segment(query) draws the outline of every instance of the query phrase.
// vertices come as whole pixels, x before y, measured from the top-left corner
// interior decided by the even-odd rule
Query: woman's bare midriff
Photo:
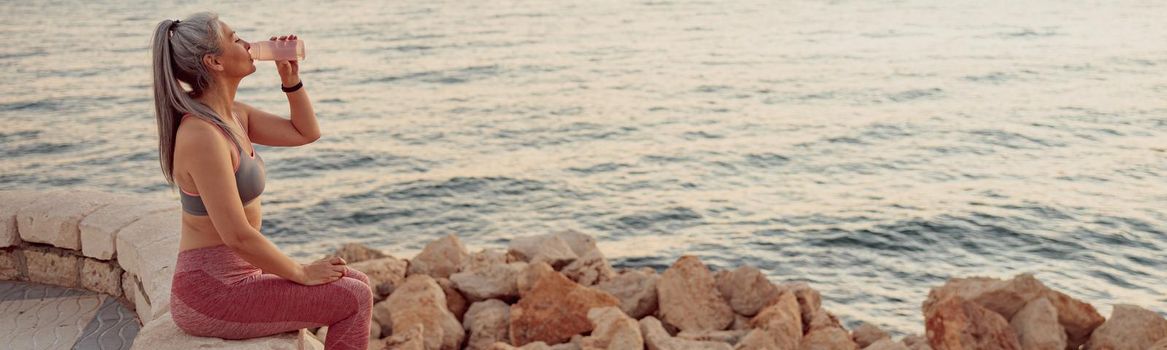
[[[198,216],[183,212],[180,243],[179,251],[219,245],[224,244],[222,237],[215,229],[209,216]],[[250,225],[258,231],[262,222],[262,213],[261,202],[262,198],[257,198],[244,207],[245,214]]]

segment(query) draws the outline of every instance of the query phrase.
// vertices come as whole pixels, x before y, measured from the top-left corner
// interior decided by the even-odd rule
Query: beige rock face
[[[336,251],[327,257],[339,257],[343,259],[350,265],[365,261],[392,257],[390,255],[378,250],[359,243],[345,243],[339,247]]]
[[[511,339],[511,344],[521,346],[532,342],[541,341],[551,344],[559,344],[578,334],[591,331],[593,327],[587,318],[588,310],[595,307],[616,306],[620,304],[616,298],[604,292],[583,287],[557,273],[550,273],[543,276],[521,300],[511,307],[509,335]]]
[[[850,335],[845,329],[830,327],[811,331],[801,340],[800,350],[856,350],[860,348],[852,340]]]
[[[469,259],[462,264],[460,271],[464,272],[495,265],[502,265],[507,263],[506,253],[502,251],[491,249],[484,249],[470,255]]]
[[[1040,297],[1031,301],[1024,307],[1016,313],[1010,322],[1011,326],[1017,333],[1022,349],[1027,350],[1063,350],[1067,348],[1066,342],[1067,336],[1064,329],[1058,322],[1057,310],[1047,298]]]
[[[641,331],[647,350],[730,350],[734,348],[726,343],[711,341],[700,341],[677,338],[672,337],[664,328],[661,322],[656,318],[652,316],[648,316],[639,321]]]
[[[498,264],[453,274],[450,278],[456,288],[471,301],[478,301],[495,298],[513,298],[519,296],[517,283],[518,277],[527,267],[526,263],[518,262],[509,264]]]
[[[638,319],[653,314],[658,308],[657,290],[656,286],[660,276],[650,269],[648,271],[638,270],[632,270],[624,272],[596,285],[595,288],[611,294],[620,300],[620,309],[631,317]]]
[[[676,338],[688,340],[721,342],[733,345],[739,343],[751,330],[726,330],[724,331],[710,331],[688,332],[681,332],[676,335]]]
[[[986,349],[1019,350],[1020,345],[1016,334],[1005,319],[999,314],[982,307],[978,303],[965,300],[959,296],[955,295],[938,302],[933,302],[925,315],[927,335],[932,348],[938,350],[959,350]]]
[[[83,258],[81,262],[80,281],[82,288],[114,296],[120,296],[123,294],[121,286],[121,279],[123,270],[115,263],[97,260],[92,258]]]
[[[457,237],[453,235],[449,235],[430,243],[410,262],[408,269],[408,275],[419,274],[425,274],[435,278],[447,278],[452,274],[458,272],[463,263],[469,260],[469,253]]]
[[[110,193],[91,191],[54,191],[43,193],[41,197],[34,200],[18,210],[16,214],[19,234],[24,241],[50,244],[57,247],[81,251],[80,233],[78,223],[87,215],[119,197]]]
[[[923,304],[923,310],[926,315],[933,305],[951,296],[959,296],[965,300],[974,302],[985,308],[998,313],[1006,319],[1011,319],[1013,315],[1030,301],[1044,294],[1048,288],[1030,274],[1020,274],[1009,280],[1003,280],[985,277],[953,278],[940,287],[932,289]]]
[[[803,332],[800,307],[797,301],[797,297],[791,291],[785,291],[773,303],[760,311],[750,322],[755,331],[764,331],[767,336],[773,338],[773,343],[782,348],[796,348],[803,338]]]
[[[599,250],[591,250],[569,264],[562,269],[560,272],[570,279],[584,286],[591,286],[609,279],[613,277],[615,273],[606,259]]]
[[[0,248],[14,246],[18,245],[21,241],[17,228],[17,223],[16,214],[19,209],[29,205],[30,203],[44,195],[44,193],[39,191],[15,190],[5,190],[0,192]]]
[[[805,327],[803,332],[807,333],[824,328],[842,328],[841,323],[835,315],[823,309],[819,309],[813,314],[812,318],[808,323],[804,321]]]
[[[123,295],[131,310],[135,310],[137,297],[136,295],[138,288],[135,278],[132,274],[123,270],[121,278],[121,283]],[[139,323],[141,326],[141,323],[139,318]]]
[[[1063,293],[1051,289],[1046,291],[1043,296],[1048,299],[1057,310],[1058,320],[1065,330],[1067,335],[1068,348],[1077,349],[1089,339],[1091,333],[1105,321],[1093,306],[1087,303],[1073,298]]]
[[[181,236],[181,210],[170,210],[147,215],[122,228],[115,237],[118,264],[124,269],[139,276],[143,276],[143,272],[148,269],[156,269],[161,265],[168,265],[172,267],[177,261],[178,243]],[[161,250],[147,250],[152,246],[162,247]],[[170,244],[156,245],[161,242],[167,242]]]
[[[882,339],[890,339],[890,336],[885,332],[876,326],[866,322],[862,322],[861,324],[853,329],[851,335],[853,341],[861,348],[866,348],[871,345]]]
[[[618,307],[602,307],[589,309],[587,317],[594,327],[590,336],[583,337],[580,343],[582,348],[587,348],[618,350],[640,350],[644,348],[643,340],[638,322],[624,314]]]
[[[804,330],[810,330],[812,322],[821,317],[816,316],[821,311],[821,294],[816,290],[812,288],[805,282],[793,282],[784,284],[779,287],[781,290],[785,290],[793,292],[798,301],[804,326]],[[829,315],[829,320],[833,320],[835,316]],[[834,319],[833,324],[837,325],[838,321]]]
[[[489,349],[495,342],[505,342],[508,338],[509,314],[509,305],[497,299],[491,299],[472,304],[466,314],[463,322],[464,328],[469,334],[467,349],[476,350],[482,350]]]
[[[569,229],[567,230],[559,231],[552,234],[564,240],[574,253],[578,256],[584,256],[588,251],[598,250],[596,241],[592,236],[573,230]]]
[[[384,302],[389,309],[391,322],[394,336],[418,325],[422,326],[425,349],[459,350],[465,334],[461,324],[453,314],[447,309],[445,296],[442,289],[434,279],[424,274],[410,275]]]
[[[79,275],[81,260],[79,256],[59,253],[40,248],[28,248],[23,252],[27,266],[29,281],[34,282],[73,288],[80,288]]]
[[[544,262],[538,263],[530,263],[519,275],[516,279],[516,286],[521,297],[524,296],[529,292],[536,282],[549,274],[556,274],[557,272],[548,264]]]
[[[914,334],[903,337],[902,342],[911,350],[932,350],[927,338],[919,335]]]
[[[383,340],[381,345],[383,349],[390,350],[426,350],[425,343],[424,327],[418,323],[411,326],[411,327]]]
[[[367,275],[374,294],[375,301],[383,300],[387,296],[399,285],[404,281],[408,262],[388,256],[378,258],[366,259],[355,263],[349,262],[348,266]],[[346,245],[347,251],[337,252],[343,255],[359,257],[370,257],[375,255],[378,251],[368,250],[360,250],[353,245]],[[348,258],[339,256],[347,262]]]
[[[904,343],[892,341],[890,338],[883,338],[873,343],[866,347],[863,347],[864,350],[910,350]]]
[[[138,198],[126,196],[118,196],[110,203],[85,216],[78,224],[81,243],[81,252],[85,256],[103,260],[110,260],[116,252],[116,234],[121,229],[144,216],[159,212],[180,210],[180,204],[175,201],[145,200]]]
[[[455,288],[454,283],[447,279],[436,279],[436,281],[442,289],[445,295],[447,308],[460,322],[471,303],[470,301]]]
[[[1094,331],[1086,345],[1087,350],[1147,349],[1163,338],[1167,337],[1167,320],[1155,312],[1134,305],[1124,304],[1115,305],[1110,317]]]
[[[714,330],[722,330],[727,328],[733,320],[734,312],[722,297],[717,289],[712,274],[704,264],[695,256],[685,255],[665,271],[657,285],[660,313],[664,321],[677,326],[681,330],[691,331]]]
[[[0,248],[0,280],[21,280],[27,277],[22,272],[23,250],[15,247],[9,248]]]
[[[297,332],[289,332],[267,337],[243,340],[226,340],[218,338],[197,337],[187,334],[177,327],[168,312],[157,319],[145,325],[139,332],[134,340],[131,350],[168,350],[191,349],[221,349],[244,350],[323,350],[324,346],[306,329],[302,329]]]
[[[1167,337],[1165,337],[1151,346],[1148,350],[1167,350]]]
[[[517,238],[511,241],[508,247],[508,253],[522,261],[533,263],[544,262],[551,266],[557,270],[567,265],[579,257],[561,236],[553,234]]]
[[[734,270],[719,274],[720,278],[717,279],[718,290],[730,305],[735,313],[747,316],[754,316],[771,301],[779,295],[779,291],[758,268],[743,266]]]

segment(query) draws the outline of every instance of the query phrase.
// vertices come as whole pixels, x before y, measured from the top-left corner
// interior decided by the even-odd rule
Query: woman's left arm
[[[276,146],[297,146],[313,142],[322,135],[310,100],[305,87],[301,86],[298,90],[285,93],[288,99],[290,111],[290,120],[257,109],[242,103],[237,103],[248,111],[248,134],[252,141],[263,145]],[[275,61],[281,79],[282,87],[289,88],[301,83],[298,73],[298,61]],[[296,40],[295,35],[278,37],[279,40]],[[277,40],[275,36],[271,40]]]

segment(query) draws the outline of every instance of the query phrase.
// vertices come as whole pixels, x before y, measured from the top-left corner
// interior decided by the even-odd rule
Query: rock
[[[617,306],[593,308],[589,310],[587,317],[594,327],[589,337],[583,337],[580,343],[581,347],[585,349],[593,348],[598,349],[621,350],[642,350],[644,345],[638,322],[624,314]]]
[[[865,350],[911,350],[904,344],[899,342],[895,342],[888,338],[881,338],[868,346],[862,348]]]
[[[442,289],[445,296],[447,309],[461,322],[465,313],[470,305],[470,301],[455,288],[452,281],[443,278],[435,280]]]
[[[793,292],[797,299],[799,304],[803,322],[804,334],[810,332],[812,323],[817,320],[822,321],[833,321],[833,324],[837,326],[838,322],[833,315],[827,313],[823,316],[816,316],[820,313],[821,307],[821,294],[816,290],[812,288],[805,282],[792,282],[781,285],[779,289]],[[825,319],[821,318],[829,316]]]
[[[1167,320],[1155,312],[1134,305],[1124,304],[1116,304],[1109,318],[1094,331],[1086,345],[1086,350],[1099,350],[1148,349],[1158,341],[1167,337]]]
[[[116,253],[116,235],[119,230],[142,217],[155,213],[169,211],[174,211],[180,209],[180,204],[174,201],[147,200],[126,196],[116,196],[110,203],[85,216],[78,224],[82,254],[86,256],[102,260],[111,260]]]
[[[382,341],[382,348],[388,350],[426,350],[425,343],[425,328],[420,324],[415,324],[406,329],[402,330],[396,334],[387,338]]]
[[[801,315],[801,311],[795,295],[791,291],[786,291],[776,298],[775,302],[763,309],[749,322],[756,331],[763,331],[765,335],[774,339],[772,343],[779,347],[792,349],[798,347],[803,337]]]
[[[29,281],[33,282],[73,288],[80,288],[78,272],[80,268],[82,258],[78,256],[59,252],[39,247],[28,247],[23,251],[27,268]]]
[[[1030,301],[1042,295],[1048,289],[1030,273],[1016,275],[1013,279],[1005,280],[984,277],[954,278],[949,280],[942,286],[931,290],[923,305],[923,310],[926,315],[931,306],[951,296],[959,296],[963,299],[974,302],[989,310],[996,312],[1008,320]]]
[[[911,350],[932,350],[927,338],[924,337],[917,334],[913,334],[904,337],[901,341]]]
[[[181,236],[181,209],[176,209],[147,215],[121,229],[116,236],[117,253],[116,260],[122,269],[136,276],[141,287],[135,294],[136,310],[144,323],[156,318],[169,310],[172,280]]]
[[[1020,345],[1016,334],[1005,319],[999,314],[981,306],[975,302],[965,300],[958,295],[953,295],[941,301],[931,303],[927,309],[929,312],[925,315],[927,335],[931,347],[938,350],[987,349],[1014,350],[1021,350]]]
[[[1049,300],[1057,310],[1058,321],[1066,331],[1068,348],[1075,349],[1086,343],[1093,331],[1102,324],[1105,320],[1091,304],[1072,298],[1063,293],[1051,289],[1046,291],[1043,296]]]
[[[709,330],[722,330],[727,328],[733,320],[733,312],[731,308],[721,296],[717,289],[712,275],[705,265],[695,256],[687,255],[682,257],[664,272],[657,285],[659,307],[662,320],[675,325],[682,330],[694,331]]]
[[[537,236],[525,237],[513,239],[510,243],[508,249],[508,254],[514,256],[521,261],[532,263],[544,262],[558,270],[578,258],[566,241],[558,235],[539,235]]]
[[[681,339],[699,341],[709,341],[725,343],[732,345],[740,342],[751,330],[726,330],[724,331],[707,331],[685,332],[681,332],[675,337]]]
[[[42,191],[16,190],[4,190],[0,192],[0,248],[15,246],[19,245],[21,241],[20,236],[18,232],[16,215],[18,210],[23,207],[27,206],[44,195]]]
[[[853,329],[851,335],[852,340],[857,344],[859,348],[866,348],[878,341],[882,339],[890,339],[890,336],[885,332],[876,326],[866,322],[862,322],[861,324]]]
[[[394,289],[405,280],[408,263],[403,260],[388,256],[377,258],[360,260],[354,263],[349,261],[348,266],[367,275],[369,279],[370,288],[374,291],[374,300],[379,301],[391,294]],[[371,251],[356,252],[356,250],[362,248],[352,248],[360,245],[350,244],[337,253],[344,255],[354,255],[358,257],[371,256],[376,254]],[[347,262],[348,258],[339,256]]]
[[[494,344],[491,350],[580,350],[579,346],[573,343],[567,343],[551,346],[541,341],[537,342],[529,343],[521,347],[515,347],[509,344],[501,342]]]
[[[1161,340],[1157,342],[1148,349],[1146,350],[1167,350],[1167,337],[1166,337],[1161,339]]]
[[[768,303],[778,296],[780,291],[761,271],[753,267],[743,266],[731,271],[719,271],[717,281],[718,290],[736,313],[746,316],[754,316]]]
[[[737,314],[734,315],[734,320],[729,329],[732,330],[747,330],[752,329],[750,325],[751,318]]]
[[[801,341],[800,350],[855,350],[860,348],[852,341],[849,333],[842,328],[835,328],[824,328],[815,330],[807,334]]]
[[[773,331],[762,329],[752,329],[733,347],[737,350],[795,350],[799,349],[799,344],[795,339],[783,338],[775,335]]]
[[[81,287],[87,290],[94,291],[107,294],[112,296],[119,297],[123,295],[121,284],[121,279],[123,271],[116,263],[102,261],[91,258],[84,258],[81,260],[80,281]]]
[[[177,327],[169,313],[166,313],[156,319],[147,323],[137,334],[133,340],[130,350],[193,349],[273,350],[323,350],[324,346],[307,329],[303,329],[293,332],[286,332],[266,337],[242,340],[227,340],[219,338],[192,336]]]
[[[597,251],[598,249],[595,239],[591,236],[571,229],[567,229],[552,234],[563,240],[577,256],[583,256],[592,251]]]
[[[820,308],[819,310],[815,311],[809,323],[804,321],[805,326],[804,329],[804,333],[808,333],[818,329],[829,328],[843,328],[837,317],[833,314]]]
[[[1063,350],[1067,348],[1067,336],[1065,330],[1058,322],[1057,310],[1047,298],[1040,297],[1031,301],[1017,313],[1009,323],[1017,334],[1022,350]]]
[[[533,287],[534,283],[549,274],[558,274],[549,264],[542,262],[528,264],[526,268],[522,271],[516,279],[516,286],[520,296],[524,296]]]
[[[709,341],[699,341],[676,338],[672,337],[664,328],[661,322],[656,317],[648,316],[639,321],[641,333],[642,333],[647,350],[731,350],[733,347],[725,343]]]
[[[526,263],[518,262],[509,264],[498,264],[458,273],[451,275],[450,279],[458,290],[471,301],[479,301],[489,299],[513,299],[519,296],[517,284],[518,277],[527,267]]]
[[[610,279],[616,274],[599,250],[593,250],[584,254],[563,268],[561,272],[570,279],[584,286],[591,286]]]
[[[391,311],[389,316],[394,336],[417,325],[421,325],[425,349],[440,349],[444,350],[459,349],[464,337],[464,331],[461,324],[453,314],[447,309],[445,296],[442,289],[434,279],[424,274],[410,275],[383,303]]]
[[[378,250],[359,243],[345,243],[334,252],[326,257],[340,257],[348,264],[352,265],[361,262],[372,260],[387,258],[393,258],[390,255]]]
[[[459,270],[464,272],[495,265],[502,265],[507,264],[506,252],[504,252],[492,249],[485,249],[478,252],[471,254],[468,260],[463,262],[463,263]]]
[[[91,191],[55,191],[43,193],[36,199],[17,210],[16,215],[18,229],[20,237],[23,241],[50,244],[57,247],[78,251],[82,250],[78,223],[86,216],[100,208],[122,197],[110,193]]]
[[[472,304],[466,314],[463,322],[464,328],[469,334],[467,349],[476,350],[489,350],[494,343],[506,341],[508,337],[509,313],[510,306],[498,299],[490,299]]]
[[[583,287],[557,273],[548,273],[537,281],[529,292],[511,307],[509,333],[512,344],[521,346],[532,342],[543,341],[549,344],[559,344],[569,339],[574,335],[592,331],[592,326],[587,317],[588,310],[595,307],[616,306],[620,303],[616,298],[604,292]]]
[[[632,270],[617,275],[608,280],[595,285],[594,288],[607,292],[620,300],[620,307],[622,311],[631,317],[639,319],[654,313],[658,309],[657,287],[659,276],[652,272]]]
[[[463,263],[469,259],[469,254],[458,238],[453,235],[448,235],[440,239],[430,243],[416,256],[411,260],[408,269],[408,275],[419,274],[425,274],[435,278],[447,278],[452,274],[458,272]]]
[[[136,283],[136,277],[132,274],[123,270],[121,278],[121,284],[123,296],[127,302],[127,307],[135,311],[137,298],[135,294],[137,293],[138,287]]]

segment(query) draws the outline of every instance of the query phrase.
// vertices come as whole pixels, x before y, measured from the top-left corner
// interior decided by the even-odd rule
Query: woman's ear
[[[222,72],[225,68],[220,61],[218,56],[211,54],[207,54],[203,56],[203,63],[209,70]]]

